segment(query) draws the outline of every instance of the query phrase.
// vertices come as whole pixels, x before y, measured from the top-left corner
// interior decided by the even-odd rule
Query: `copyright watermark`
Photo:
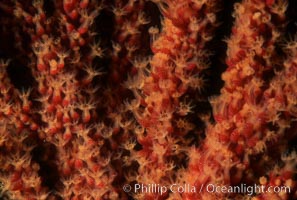
[[[125,184],[123,187],[123,191],[127,193],[131,192],[132,188],[129,184]]]
[[[195,186],[188,184],[173,184],[165,186],[166,185],[154,184],[136,184],[132,186],[128,184],[125,184],[123,187],[124,192],[129,193],[131,192],[136,193],[149,193],[160,194],[160,195],[164,194],[168,192],[175,193],[195,193],[199,192]]]
[[[206,187],[206,192],[211,193],[226,193],[224,194],[231,193],[237,193],[246,194],[250,196],[254,194],[265,193],[280,193],[282,192],[289,193],[291,192],[291,188],[287,186],[272,186],[256,185],[258,184],[251,185],[241,184],[237,186],[226,186],[222,185],[208,184]]]
[[[287,186],[272,186],[256,185],[258,184],[251,185],[241,184],[237,186],[230,186],[211,184],[203,184],[198,187],[188,184],[173,184],[169,185],[151,184],[137,184],[132,185],[126,184],[123,186],[123,191],[127,193],[146,193],[157,194],[162,195],[168,192],[173,193],[200,193],[204,192],[211,193],[238,193],[250,195],[250,196],[255,194],[262,193],[282,193],[280,192],[291,193],[291,188]]]

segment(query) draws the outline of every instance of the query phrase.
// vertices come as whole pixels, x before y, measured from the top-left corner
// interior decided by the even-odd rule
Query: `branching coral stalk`
[[[115,32],[112,38],[112,51],[111,53],[112,63],[110,75],[110,79],[119,87],[123,83],[125,76],[121,76],[121,74],[128,74],[132,71],[132,67],[131,62],[135,59],[135,55],[136,55],[141,46],[141,29],[143,29],[143,26],[149,23],[149,19],[145,15],[144,10],[144,1],[137,1],[129,0],[126,4],[122,1],[116,1],[115,6],[112,10],[115,18]],[[121,93],[120,89],[117,93]]]
[[[193,149],[189,152],[191,156],[188,171],[182,180],[188,183],[195,184],[199,189],[203,184],[211,183],[229,185],[235,185],[244,182],[255,181],[253,176],[256,169],[251,161],[254,156],[261,155],[262,152],[266,152],[269,147],[269,142],[276,139],[282,134],[286,127],[280,127],[276,133],[268,126],[272,119],[276,117],[278,110],[270,107],[265,100],[264,90],[270,82],[264,78],[273,73],[273,60],[272,58],[275,54],[274,46],[280,34],[281,23],[284,19],[285,6],[285,2],[275,2],[271,4],[267,2],[259,1],[246,0],[241,3],[235,4],[235,23],[233,27],[231,37],[228,41],[227,60],[228,67],[222,76],[225,83],[220,96],[211,100],[216,124],[208,126],[204,143],[199,149]],[[206,192],[201,194],[184,194],[185,198],[194,199],[217,199],[213,195]],[[278,105],[272,102],[271,106]],[[268,115],[272,115],[270,119]]]
[[[36,120],[42,126],[36,127],[39,134],[39,138],[55,146],[57,151],[56,162],[60,179],[63,185],[62,188],[57,189],[59,195],[64,199],[95,199],[103,197],[113,199],[117,198],[117,193],[112,188],[111,183],[113,180],[114,174],[109,166],[110,160],[110,155],[105,151],[102,156],[100,150],[103,144],[102,137],[103,128],[94,125],[96,118],[94,106],[99,102],[94,99],[96,90],[92,88],[91,82],[96,76],[100,75],[93,66],[93,61],[95,57],[102,56],[100,48],[97,44],[94,44],[95,39],[89,30],[102,7],[94,2],[65,1],[61,4],[57,3],[54,5],[56,10],[54,14],[59,16],[59,18],[47,18],[43,12],[43,1],[35,1],[33,4],[34,12],[25,11],[25,4],[17,2],[14,12],[15,16],[28,25],[24,31],[32,37],[30,43],[35,57],[31,56],[33,74],[36,78],[37,84],[38,100],[40,103],[40,107],[35,107],[36,111],[31,111],[29,106],[25,107],[27,112],[35,112],[41,118]],[[54,24],[59,26],[59,30],[53,30]],[[88,52],[82,56],[81,52]],[[24,98],[23,104],[26,102]]]
[[[203,70],[207,68],[206,60],[208,56],[204,45],[212,38],[211,34],[216,26],[216,14],[219,1],[195,2],[197,1],[162,1],[157,4],[164,17],[161,31],[156,27],[151,27],[149,31],[151,35],[151,48],[154,55],[150,60],[142,62],[136,67],[139,73],[126,83],[127,87],[132,90],[136,98],[130,103],[127,106],[134,115],[140,127],[135,132],[138,142],[143,147],[139,152],[132,151],[132,160],[135,159],[139,164],[138,174],[136,180],[138,183],[149,184],[149,183],[168,184],[174,180],[174,172],[181,167],[177,164],[182,157],[182,147],[187,143],[183,137],[191,130],[193,129],[193,125],[184,118],[192,111],[191,105],[182,98],[191,88],[199,92],[203,87],[204,82],[203,77]],[[155,194],[146,194],[145,193],[135,195],[139,198],[151,199],[156,198]]]
[[[112,199],[116,198],[117,194],[112,188],[111,183],[115,176],[109,166],[110,156],[106,151],[104,156],[100,154],[103,143],[101,134],[104,130],[94,124],[96,117],[94,111],[96,105],[99,101],[94,100],[95,92],[91,83],[94,78],[100,74],[94,67],[92,62],[94,58],[102,56],[102,51],[100,47],[96,42],[89,30],[102,7],[92,2],[82,2],[64,1],[62,5],[55,5],[58,10],[56,11],[61,17],[60,29],[62,34],[65,29],[68,37],[60,36],[61,40],[55,41],[51,35],[41,35],[49,38],[35,42],[35,48],[39,50],[37,58],[44,67],[39,67],[35,74],[39,77],[39,84],[46,88],[40,99],[42,106],[42,110],[38,112],[43,116],[43,121],[46,125],[42,127],[41,132],[45,134],[45,139],[56,146],[58,153],[58,157],[57,164],[64,187],[59,194],[65,199],[72,199],[101,198],[105,196]],[[73,50],[65,52],[62,44],[68,43]],[[88,52],[84,57],[80,56],[82,51]],[[76,80],[75,74],[80,77]]]
[[[276,112],[275,115],[278,115],[278,120],[273,124],[277,127],[274,136],[276,141],[284,141],[284,138],[290,139],[296,137],[297,134],[296,129],[296,121],[297,117],[296,108],[296,94],[297,96],[296,79],[297,75],[296,70],[297,63],[296,59],[297,53],[297,45],[296,41],[291,41],[286,45],[287,57],[283,65],[285,67],[279,72],[271,82],[270,87],[264,92],[264,99],[266,103],[265,107],[266,107],[268,113]],[[281,155],[282,166],[277,166],[268,173],[267,174],[268,179],[262,177],[263,180],[261,184],[267,187],[272,186],[285,186],[290,188],[290,192],[270,193],[259,194],[256,200],[266,200],[274,198],[285,199],[295,199],[297,196],[296,192],[297,183],[293,176],[296,172],[296,151],[288,155],[288,153]],[[284,153],[286,150],[286,144],[281,143],[277,147]],[[269,110],[273,108],[273,111]]]
[[[228,30],[228,16],[217,19],[219,8],[225,14],[230,15],[228,5],[234,2],[215,0],[118,0],[112,1],[78,0],[48,1],[1,0],[0,5],[0,145],[0,198],[18,200],[24,199],[115,200],[141,199],[204,200],[220,199],[285,200],[297,199],[296,166],[296,157],[291,140],[296,142],[297,52],[296,40],[288,42],[282,50],[278,42],[283,38],[287,1],[277,0],[244,0],[234,4],[235,11],[233,15],[235,19],[227,45],[226,60],[227,68],[221,77],[225,83],[219,96],[208,98],[207,94],[213,94],[213,86],[205,87],[205,83],[212,83],[218,66],[208,67],[214,57],[214,66],[225,54],[212,47],[221,36],[212,37],[219,27],[225,35]],[[254,193],[250,196],[244,193],[206,192],[207,184],[219,186],[257,185],[287,187],[291,192]],[[201,99],[208,100],[213,110],[213,119],[199,119],[202,105],[198,103]],[[161,194],[158,186],[168,189]],[[214,50],[214,56],[210,57],[209,49]],[[179,191],[169,191],[182,185]],[[136,189],[136,184],[145,188]],[[218,26],[219,21],[227,25]]]
[[[32,120],[30,113],[30,109],[29,92],[24,91],[21,95],[9,81],[7,71],[6,72],[9,61],[0,60],[0,102],[1,106],[0,113],[0,163],[1,167],[0,172],[0,181],[3,187],[0,188],[1,193],[14,199],[21,199],[25,196],[29,199],[46,199],[47,195],[46,189],[42,187],[40,175],[38,175],[39,165],[33,161],[31,161],[31,151],[36,143],[35,140],[37,132],[36,131],[37,127]]]

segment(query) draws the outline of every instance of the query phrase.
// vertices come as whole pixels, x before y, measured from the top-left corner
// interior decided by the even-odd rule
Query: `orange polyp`
[[[254,129],[253,124],[249,123],[247,123],[242,126],[244,126],[242,132],[242,136],[243,134],[246,138],[250,138],[252,136],[253,132],[253,127]]]
[[[64,164],[62,168],[63,175],[65,175],[66,176],[71,174],[71,169],[68,164],[67,162],[65,163]]]
[[[69,17],[73,20],[76,20],[78,18],[79,14],[77,11],[78,10],[72,10],[70,14],[69,13]]]
[[[81,38],[79,38],[79,42],[78,40],[80,46],[84,46],[86,43],[85,39]]]
[[[70,33],[74,30],[75,27],[71,24],[69,22],[66,26],[67,32]]]
[[[41,72],[47,69],[46,65],[44,64],[37,64],[37,69]]]
[[[67,123],[71,121],[70,117],[68,113],[64,113],[63,116],[63,117],[62,119],[63,123]]]
[[[84,9],[88,7],[89,3],[89,0],[82,0],[80,3],[80,8]]]
[[[25,114],[22,114],[21,117],[21,121],[26,124],[29,120],[29,116]]]
[[[70,101],[69,98],[64,98],[62,102],[62,105],[65,107],[70,105]]]
[[[72,136],[71,132],[65,132],[63,135],[63,139],[67,141],[69,141],[72,137]]]
[[[81,35],[85,34],[88,30],[88,28],[86,27],[80,27],[78,30],[79,34]]]
[[[57,69],[63,69],[64,67],[64,62],[60,62],[57,67],[59,68]]]
[[[19,171],[14,172],[11,176],[10,180],[11,182],[15,182],[19,180],[21,178],[21,174],[23,174]]]
[[[84,123],[88,123],[90,120],[91,119],[91,115],[89,111],[83,111],[83,115],[82,118]]]
[[[80,159],[76,159],[74,163],[74,167],[77,169],[81,169],[83,166],[83,161]]]
[[[22,190],[24,186],[24,184],[22,180],[23,179],[19,179],[19,180],[13,183],[12,184],[12,190],[14,191],[18,190]]]
[[[59,94],[54,94],[53,98],[52,99],[53,103],[55,104],[59,104],[62,100],[62,98],[60,94],[58,93]]]
[[[38,36],[42,36],[45,32],[44,28],[41,26],[39,27],[38,27],[36,32]]]
[[[39,127],[38,124],[34,123],[32,123],[30,127],[31,130],[33,131],[37,131]]]
[[[230,141],[234,143],[237,143],[240,136],[240,133],[236,130],[235,130],[231,133],[230,137]]]
[[[23,104],[22,110],[25,112],[29,112],[31,107],[29,104],[25,104],[24,106]]]
[[[58,69],[57,68],[55,69],[51,69],[50,72],[51,75],[55,75],[58,74]]]
[[[26,22],[30,24],[33,22],[33,19],[31,15],[27,15],[25,18]]]
[[[90,187],[94,187],[95,183],[95,182],[94,178],[93,178],[89,176],[86,177],[86,182]]]
[[[74,111],[70,111],[71,118],[75,121],[79,119],[79,115],[76,111],[72,110]]]
[[[58,130],[59,129],[55,126],[51,126],[48,130],[48,133],[52,136],[56,134]]]
[[[244,147],[240,144],[238,144],[235,149],[235,151],[238,155],[242,155],[244,151]]]
[[[253,137],[249,139],[248,139],[247,143],[248,147],[252,147],[251,148],[255,146],[259,140],[259,138],[255,136]]]
[[[49,113],[53,113],[54,112],[56,108],[55,105],[51,104],[50,104],[46,107],[46,111]]]

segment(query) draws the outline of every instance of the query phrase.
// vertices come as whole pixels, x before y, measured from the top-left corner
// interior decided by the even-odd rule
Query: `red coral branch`
[[[286,36],[286,25],[291,19],[286,16],[295,4],[279,0],[244,0],[234,4],[233,16],[236,20],[230,31],[226,52],[222,52],[213,46],[224,45],[217,41],[222,30],[229,29],[222,13],[231,15],[231,11],[227,6],[234,3],[217,0],[125,0],[105,1],[83,0],[44,1],[4,0],[0,2],[0,146],[0,198],[13,199],[65,199],[78,200],[91,199],[95,200],[136,199],[247,199],[258,200],[275,199],[290,200],[297,199],[296,166],[296,148],[293,143],[296,139],[297,99],[297,39],[287,42],[282,47],[281,42]],[[231,191],[239,185],[261,187],[266,191]],[[228,65],[219,80],[214,80],[220,64]],[[223,88],[218,88],[209,83],[224,81]],[[221,93],[212,98],[213,89]],[[219,61],[224,55],[226,61]],[[206,109],[210,114],[202,114]],[[210,108],[202,108],[207,104]]]

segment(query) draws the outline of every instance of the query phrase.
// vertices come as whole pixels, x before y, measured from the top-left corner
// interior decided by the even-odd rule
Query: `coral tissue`
[[[15,200],[67,199],[72,200],[115,200],[119,199],[160,200],[215,200],[219,199],[288,200],[297,199],[296,165],[297,117],[297,43],[292,26],[293,0],[244,0],[240,1],[204,0],[129,0],[98,1],[94,0],[65,0],[61,1],[41,0],[2,0],[0,6],[0,198]],[[252,191],[245,189],[255,187]]]

